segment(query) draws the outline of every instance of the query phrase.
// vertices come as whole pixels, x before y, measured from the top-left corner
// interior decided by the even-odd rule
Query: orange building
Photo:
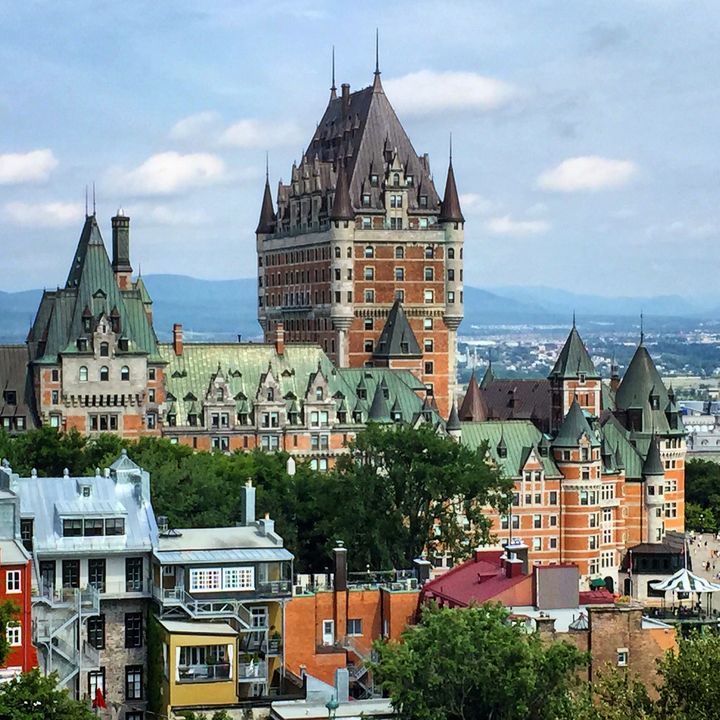
[[[348,668],[354,697],[365,697],[372,691],[372,681],[362,663],[370,657],[373,641],[382,638],[397,640],[406,626],[413,623],[417,612],[420,589],[419,579],[412,573],[375,577],[369,573],[349,578],[347,572],[346,549],[338,546],[334,551],[335,565],[333,575],[298,576],[293,597],[286,607],[286,624],[285,647],[286,668],[297,675],[307,674],[333,685],[336,669]]]

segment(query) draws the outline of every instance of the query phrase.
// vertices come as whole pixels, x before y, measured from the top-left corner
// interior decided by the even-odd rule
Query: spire
[[[562,379],[577,378],[582,374],[591,379],[599,379],[599,375],[596,369],[583,341],[578,332],[573,317],[573,326],[554,366],[549,377]]]
[[[557,434],[552,443],[555,447],[578,447],[580,439],[583,435],[587,435],[592,446],[597,448],[600,444],[596,436],[592,431],[588,422],[576,398],[575,398]]]
[[[474,370],[471,375],[467,390],[459,411],[459,418],[463,421],[470,421],[479,422],[487,420],[488,416],[486,404],[482,395],[481,389],[477,382]]]
[[[382,385],[378,384],[376,388],[368,415],[368,419],[375,422],[386,423],[391,421],[389,412],[384,394]]]
[[[441,223],[446,222],[464,222],[464,218],[461,211],[458,193],[455,180],[452,159],[452,137],[450,137],[449,163],[444,195],[441,204],[440,214],[437,220]]]
[[[273,206],[272,196],[269,184],[269,167],[267,153],[266,155],[266,179],[260,217],[256,230],[256,234],[269,234],[275,232],[276,222],[276,217]]]
[[[332,49],[332,75],[331,96],[331,100],[336,99],[337,95],[336,90],[337,90],[336,86],[335,77],[335,47],[333,44]]]
[[[486,369],[482,379],[480,383],[480,388],[484,390],[496,380],[492,367],[492,361],[489,352],[488,354],[488,365]]]
[[[350,197],[347,177],[345,167],[343,162],[339,160],[339,167],[333,203],[329,216],[329,220],[354,220],[354,213]]]
[[[458,412],[455,401],[453,401],[448,419],[446,425],[446,430],[449,432],[455,432],[461,430],[461,426],[459,417]]]
[[[373,85],[374,90],[380,90],[382,89],[380,77],[381,74],[379,66],[379,29],[376,28],[375,56],[375,67]]]

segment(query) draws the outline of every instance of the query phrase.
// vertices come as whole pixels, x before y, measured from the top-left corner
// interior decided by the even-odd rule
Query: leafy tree
[[[656,709],[644,684],[635,676],[627,672],[608,666],[591,685],[574,695],[570,713],[572,720],[645,720],[661,719],[656,715]]]
[[[712,461],[699,459],[691,459],[685,465],[685,495],[686,503],[699,506],[705,512],[710,509],[714,523],[711,527],[705,519],[707,531],[717,530],[717,520],[720,516],[720,465]]]
[[[0,666],[2,666],[9,653],[10,646],[6,636],[6,628],[14,622],[19,610],[16,604],[12,601],[6,600],[0,604]]]
[[[712,508],[708,507],[705,508],[695,503],[687,503],[685,507],[685,524],[687,529],[702,532],[716,532],[718,527],[716,517]]]
[[[700,633],[696,631],[687,638],[679,637],[678,642],[678,649],[676,653],[668,653],[658,664],[658,669],[663,681],[659,688],[658,715],[663,720],[713,720],[718,717],[718,708],[720,708],[720,684],[717,680],[717,670],[720,665],[720,636],[709,633]]]
[[[336,525],[338,536],[345,539],[350,550],[349,558],[355,567],[391,568],[404,567],[427,548],[431,552],[441,547],[456,557],[467,556],[470,549],[489,540],[491,524],[481,507],[486,504],[507,505],[512,484],[486,463],[483,449],[475,451],[442,436],[426,425],[416,429],[405,426],[388,428],[372,423],[350,445],[350,453],[339,458],[334,474],[337,479],[334,504],[339,521]],[[466,518],[470,526],[463,526]]]
[[[523,626],[510,620],[508,611],[499,605],[487,604],[465,609],[440,609],[431,606],[423,611],[420,624],[404,631],[401,642],[378,642],[374,645],[380,659],[370,665],[376,680],[389,695],[402,720],[467,720],[478,718],[497,720],[553,720],[567,716],[570,706],[569,690],[578,683],[576,671],[586,663],[586,656],[568,643],[544,643],[537,633],[528,634]]]
[[[94,720],[95,716],[86,702],[72,700],[66,691],[57,689],[57,674],[44,677],[37,668],[29,672],[21,674],[14,679],[0,686],[0,717],[4,720]]]

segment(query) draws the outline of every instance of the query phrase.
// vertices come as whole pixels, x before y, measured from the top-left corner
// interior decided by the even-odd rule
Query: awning
[[[590,580],[590,588],[594,590],[599,588],[606,587],[606,584],[604,579],[599,578],[595,578]]]
[[[713,592],[720,591],[720,584],[714,583],[692,573],[684,567],[676,572],[673,576],[663,581],[654,582],[650,583],[650,587],[655,590],[662,591],[669,591],[674,593],[707,592]]]

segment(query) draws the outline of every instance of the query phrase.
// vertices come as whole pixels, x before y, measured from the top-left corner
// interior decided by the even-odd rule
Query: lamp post
[[[328,711],[328,718],[331,720],[335,720],[337,711],[339,704],[337,700],[333,696],[325,705]]]

